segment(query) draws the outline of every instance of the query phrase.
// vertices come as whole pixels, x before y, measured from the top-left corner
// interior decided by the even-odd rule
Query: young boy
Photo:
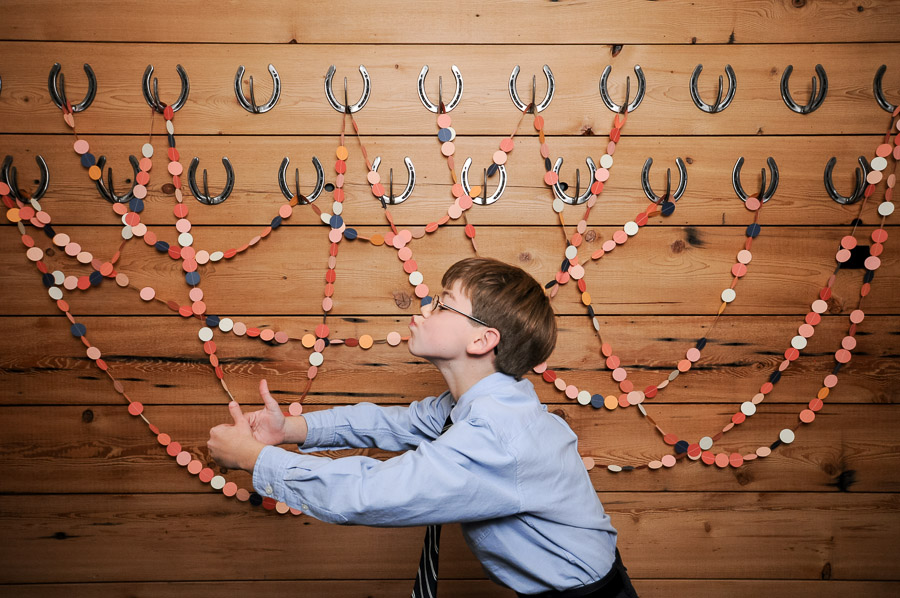
[[[556,343],[556,318],[542,287],[523,270],[495,260],[474,258],[455,263],[443,276],[443,292],[410,321],[409,352],[434,364],[444,377],[449,390],[403,407],[382,407],[365,403],[286,418],[262,380],[260,390],[266,408],[244,415],[234,401],[229,406],[234,422],[212,428],[208,444],[212,456],[223,466],[250,470],[256,490],[326,522],[380,526],[413,526],[460,522],[465,540],[492,580],[525,596],[636,596],[616,551],[616,533],[602,507],[577,451],[577,438],[563,420],[547,412],[524,373],[548,358]],[[358,456],[332,459],[295,453],[271,445],[296,442],[303,453],[328,449],[373,447],[406,453],[384,461]],[[432,543],[431,553],[422,555],[417,587],[436,565],[435,529],[429,528],[426,545]]]

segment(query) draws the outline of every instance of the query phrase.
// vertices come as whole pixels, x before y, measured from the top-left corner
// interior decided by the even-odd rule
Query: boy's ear
[[[498,346],[500,338],[500,332],[495,328],[483,328],[478,336],[470,342],[466,349],[468,353],[476,356],[491,353]]]

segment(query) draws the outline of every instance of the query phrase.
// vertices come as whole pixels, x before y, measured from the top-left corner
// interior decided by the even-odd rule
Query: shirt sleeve
[[[266,447],[260,454],[253,472],[253,484],[257,491],[326,522],[378,526],[408,526],[477,521],[513,515],[521,511],[521,501],[518,494],[516,460],[501,444],[488,426],[478,421],[467,420],[456,423],[434,442],[420,442],[417,449],[384,461],[361,456],[332,459],[288,452],[277,447]]]
[[[303,452],[314,452],[327,449],[370,448],[375,447],[390,451],[414,450],[423,440],[433,440],[439,436],[452,406],[452,397],[448,391],[436,397],[432,396],[405,406],[382,407],[371,403],[363,403],[304,414],[308,429],[307,440],[298,448]]]

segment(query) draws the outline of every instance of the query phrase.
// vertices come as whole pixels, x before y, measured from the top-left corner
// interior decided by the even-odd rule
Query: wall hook
[[[879,68],[875,76],[873,83],[873,90],[875,98],[879,106],[884,110],[892,114],[897,107],[898,106],[888,102],[884,95],[882,83],[883,77],[886,70],[886,65],[882,64]]]
[[[576,169],[576,191],[572,197],[567,194],[567,186],[558,180],[552,186],[554,194],[557,198],[570,205],[578,205],[588,201],[591,195],[590,184],[588,184],[583,194],[581,193],[580,170]],[[589,173],[589,180],[593,182],[596,171],[596,165],[589,155],[585,160]],[[563,162],[563,158],[559,156],[553,166],[552,171],[558,175]]]
[[[634,66],[634,71],[637,78],[638,88],[635,98],[629,104],[630,92],[630,77],[626,77],[626,98],[624,103],[620,106],[612,101],[608,91],[607,83],[609,75],[611,72],[611,66],[607,64],[600,78],[599,88],[602,100],[608,109],[614,112],[621,113],[625,111],[627,105],[627,112],[632,112],[637,109],[644,97],[646,89],[646,81],[642,69],[639,64]]]
[[[203,193],[201,193],[197,185],[196,178],[196,172],[199,161],[199,157],[194,157],[191,162],[188,172],[188,181],[191,191],[197,200],[206,205],[216,205],[225,201],[230,195],[233,189],[235,180],[234,171],[228,157],[223,157],[222,161],[226,171],[227,178],[225,186],[223,190],[219,195],[213,196],[209,195],[207,180],[207,172],[204,168],[203,175]]]
[[[793,69],[793,65],[788,65],[782,75],[780,88],[782,98],[786,105],[793,111],[800,114],[807,114],[813,112],[821,106],[826,96],[828,85],[828,81],[826,73],[821,64],[817,64],[815,68],[817,76],[812,77],[812,88],[809,103],[805,105],[799,105],[792,98],[789,89],[788,82]],[[817,88],[818,80],[822,81],[817,93]]]
[[[408,180],[404,191],[398,196],[394,196],[392,187],[393,181],[392,173],[390,179],[390,187],[389,194],[381,196],[380,199],[384,204],[393,205],[400,204],[409,198],[415,186],[416,178],[415,169],[413,163],[409,157],[405,157],[404,160],[408,174]],[[372,170],[377,172],[381,162],[381,157],[376,157],[373,162]]]
[[[723,77],[719,74],[718,83],[718,90],[716,99],[713,104],[706,104],[701,98],[698,89],[698,80],[703,68],[703,64],[698,64],[694,70],[690,80],[690,91],[691,97],[695,105],[701,110],[708,113],[717,113],[723,111],[729,106],[733,99],[736,91],[736,77],[733,69],[730,64],[726,65],[725,69],[728,80],[728,90],[723,101]]]
[[[444,105],[442,95],[442,76],[439,80],[439,101],[438,105],[432,104],[428,98],[425,89],[425,80],[429,69],[428,65],[424,65],[418,77],[417,86],[419,97],[426,109],[433,113],[443,113],[452,111],[460,101],[463,91],[463,79],[459,70],[456,65],[451,65],[451,69],[456,81],[456,90],[453,97],[448,104]]]
[[[49,170],[43,157],[40,155],[35,156],[35,160],[38,165],[40,172],[40,178],[38,186],[34,193],[27,197],[20,192],[17,181],[17,173],[16,168],[12,166],[13,158],[11,155],[7,155],[0,169],[0,176],[10,189],[10,195],[15,199],[26,204],[30,200],[35,201],[39,200],[43,197],[47,190],[49,185]]]
[[[643,191],[648,199],[655,204],[663,204],[671,202],[677,202],[683,195],[685,191],[688,177],[685,163],[681,157],[676,157],[676,164],[679,174],[679,183],[673,194],[671,191],[671,169],[667,168],[666,181],[666,192],[661,196],[657,196],[653,191],[649,182],[649,172],[653,162],[652,157],[648,157],[643,167],[641,174],[641,183]],[[663,215],[667,216],[672,213],[674,207],[664,210]]]
[[[555,92],[555,80],[551,70],[548,65],[544,65],[543,69],[547,82],[547,91],[543,99],[540,103],[536,103],[536,78],[533,76],[531,102],[526,105],[519,97],[516,87],[517,78],[520,71],[520,66],[516,65],[512,71],[509,79],[508,86],[510,97],[517,109],[522,112],[539,113],[546,109],[552,100]]]
[[[249,81],[250,99],[248,100],[244,94],[242,86],[242,77],[246,68],[242,65],[238,67],[234,82],[234,89],[236,97],[240,105],[247,111],[255,114],[259,114],[267,112],[273,108],[279,100],[281,92],[281,81],[278,72],[272,64],[268,64],[268,69],[273,81],[273,92],[271,98],[264,104],[260,106],[256,104],[255,97],[253,75],[250,76]]]
[[[91,104],[95,98],[97,87],[97,83],[95,75],[92,69],[88,63],[84,63],[83,67],[88,80],[88,90],[84,99],[80,103],[69,105],[65,90],[65,82],[64,75],[60,73],[61,67],[60,63],[55,63],[51,69],[48,79],[48,88],[51,98],[58,108],[62,109],[67,112],[77,113],[86,110]]]
[[[159,113],[163,113],[167,105],[159,99],[158,88],[158,78],[153,78],[152,89],[150,81],[155,68],[150,64],[145,71],[142,80],[142,89],[145,100],[150,107]],[[182,108],[188,97],[190,89],[190,85],[188,77],[184,68],[178,63],[176,70],[181,80],[181,92],[175,103],[171,104],[172,109],[175,113]]]
[[[344,102],[343,104],[335,98],[332,87],[332,81],[336,70],[334,65],[330,65],[325,80],[325,91],[328,102],[336,111],[349,114],[357,112],[364,107],[369,98],[371,90],[371,84],[369,74],[363,65],[359,65],[359,71],[362,77],[364,86],[362,94],[359,100],[355,104],[350,105],[347,100],[347,83],[345,77],[344,84]]]
[[[113,182],[113,170],[111,166],[107,172],[108,186],[104,186],[103,180],[102,171],[106,163],[106,155],[101,155],[97,162],[97,166],[101,171],[101,175],[95,182],[98,190],[103,198],[112,203],[128,203],[134,198],[133,191],[134,187],[137,183],[136,179],[140,169],[138,160],[133,154],[128,157],[133,170],[133,181],[131,190],[123,195],[119,196],[115,194]]]
[[[772,157],[768,157],[767,163],[771,172],[771,181],[770,186],[766,188],[766,170],[761,168],[762,180],[759,193],[756,197],[763,203],[771,199],[777,188],[779,181],[779,174],[776,162]],[[733,188],[740,199],[745,202],[749,197],[744,190],[740,181],[740,174],[744,161],[744,157],[740,156],[734,167],[732,177]]]
[[[301,194],[299,188],[299,169],[295,169],[295,187],[296,193],[291,191],[286,180],[286,172],[291,159],[286,156],[279,167],[278,180],[281,191],[285,198],[290,201],[297,197],[299,198],[299,203],[306,204],[314,202],[319,196],[324,188],[324,171],[320,161],[317,157],[313,156],[312,161],[316,174],[316,183],[313,191],[308,195]]]
[[[499,175],[499,181],[496,190],[489,197],[486,193],[486,184],[482,188],[482,195],[479,197],[472,197],[474,203],[480,205],[489,205],[497,201],[502,195],[505,190],[507,183],[507,173],[504,165],[499,165],[498,169]],[[472,160],[469,156],[462,167],[460,180],[466,195],[470,195],[471,187],[469,183],[468,173]],[[485,169],[484,174],[484,182],[486,183],[487,171]]]
[[[824,172],[824,181],[825,187],[830,197],[836,202],[843,205],[849,205],[855,203],[864,196],[866,185],[866,176],[870,169],[867,161],[864,156],[859,156],[858,161],[861,166],[856,168],[856,183],[853,191],[850,196],[843,196],[835,189],[832,174],[836,161],[836,157],[832,157],[827,163]]]

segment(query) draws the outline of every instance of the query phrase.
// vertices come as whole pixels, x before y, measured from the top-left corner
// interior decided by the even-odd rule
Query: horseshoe
[[[153,78],[152,90],[150,81],[154,70],[152,63],[145,70],[142,80],[142,89],[145,100],[150,107],[159,113],[163,113],[166,106],[159,98],[158,89],[158,78]],[[175,113],[182,108],[188,97],[190,89],[190,85],[188,77],[184,68],[178,63],[176,70],[181,80],[181,92],[175,103],[170,105]]]
[[[547,82],[547,91],[543,99],[540,103],[536,103],[536,80],[533,76],[531,102],[526,105],[519,97],[516,87],[517,78],[520,71],[520,66],[516,65],[512,71],[508,84],[509,93],[512,101],[519,111],[524,112],[537,113],[541,112],[547,108],[552,100],[555,92],[555,80],[551,71],[548,65],[544,65],[543,69]]]
[[[300,203],[307,204],[314,202],[319,196],[324,188],[324,170],[318,158],[313,155],[312,160],[316,173],[316,184],[312,193],[305,196],[299,192],[299,169],[295,169],[295,183],[296,195],[288,186],[286,180],[286,170],[291,160],[286,156],[279,167],[278,178],[279,185],[282,193],[289,202],[296,197],[301,198]]]
[[[48,88],[51,98],[58,108],[69,111],[69,105],[65,91],[65,82],[64,75],[60,73],[61,69],[60,63],[55,63],[51,69],[48,80]],[[83,67],[88,80],[88,90],[85,97],[81,102],[71,105],[71,112],[76,113],[81,112],[87,109],[91,104],[95,98],[97,87],[97,83],[95,75],[92,69],[88,63],[84,63]]]
[[[10,189],[10,195],[15,199],[24,203],[30,200],[36,201],[41,199],[47,191],[49,184],[49,170],[43,157],[40,155],[35,156],[35,160],[38,165],[40,172],[40,181],[37,189],[29,198],[25,198],[19,191],[17,180],[17,173],[16,168],[12,166],[13,158],[11,155],[7,155],[0,169],[0,175]]]
[[[767,162],[772,174],[770,186],[766,190],[766,178],[765,169],[761,169],[762,176],[762,180],[758,199],[763,203],[767,202],[774,194],[777,188],[779,181],[779,174],[776,162],[772,157],[768,157]],[[740,156],[733,169],[732,181],[734,190],[740,199],[745,202],[749,197],[743,189],[740,180],[740,174],[744,161],[744,157]]]
[[[417,87],[419,97],[426,109],[433,113],[443,113],[452,111],[460,101],[463,91],[463,79],[459,70],[456,65],[451,65],[451,70],[456,80],[456,90],[454,95],[448,104],[444,105],[442,97],[442,77],[439,77],[439,101],[437,106],[430,102],[425,91],[424,83],[429,69],[428,65],[424,65],[418,77]]]
[[[884,95],[882,83],[883,76],[886,70],[886,65],[882,64],[879,68],[875,76],[873,83],[873,90],[875,98],[879,106],[884,110],[892,114],[895,109],[896,111],[897,106],[888,102]]]
[[[332,81],[336,70],[334,65],[330,65],[325,80],[325,91],[328,102],[336,111],[349,114],[357,112],[364,107],[369,98],[371,90],[371,84],[369,74],[363,65],[359,65],[359,71],[363,79],[364,88],[360,98],[354,105],[349,105],[347,98],[347,81],[345,77],[344,82],[344,104],[340,103],[333,94]]]
[[[723,111],[729,106],[733,99],[736,91],[736,77],[733,69],[730,64],[726,65],[725,69],[728,80],[728,91],[724,99],[722,99],[723,89],[723,77],[719,74],[718,83],[718,90],[715,102],[711,105],[704,102],[699,95],[698,86],[698,82],[700,74],[703,68],[703,64],[698,64],[695,68],[691,77],[690,84],[690,89],[691,97],[695,105],[701,110],[707,113],[717,113]]]
[[[867,161],[864,156],[859,156],[858,160],[861,167],[856,167],[856,183],[853,192],[848,196],[843,196],[835,189],[832,174],[836,161],[836,157],[832,157],[827,163],[824,172],[824,182],[826,190],[831,198],[836,202],[843,205],[849,205],[855,203],[863,197],[866,186],[866,174],[870,169]]]
[[[246,110],[254,114],[259,114],[267,112],[273,108],[279,100],[281,92],[281,81],[278,72],[272,64],[268,64],[268,69],[273,81],[273,92],[271,98],[263,105],[257,105],[255,100],[253,75],[251,75],[249,81],[250,99],[248,100],[244,94],[242,87],[242,77],[246,68],[242,65],[239,66],[235,77],[234,86],[235,95],[240,105]]]
[[[408,174],[408,179],[407,184],[403,192],[398,196],[393,196],[393,174],[391,169],[390,174],[389,189],[389,194],[383,195],[379,198],[382,204],[386,204],[395,205],[403,202],[409,198],[415,186],[416,175],[413,163],[409,157],[405,157],[404,160]],[[380,156],[374,159],[372,169],[373,171],[377,172],[381,162]]]
[[[129,161],[133,169],[133,175],[134,179],[131,190],[121,196],[116,196],[113,184],[113,172],[111,166],[107,172],[108,186],[104,186],[102,174],[96,181],[96,186],[102,197],[111,203],[128,203],[134,198],[133,189],[137,184],[136,177],[140,171],[138,159],[131,154]],[[106,156],[101,156],[98,160],[97,165],[102,171],[106,163]]]
[[[507,183],[507,173],[504,165],[499,165],[498,169],[499,175],[499,180],[497,188],[493,194],[489,196],[486,195],[486,184],[482,188],[482,196],[478,197],[471,197],[474,203],[480,205],[489,205],[497,201],[502,195],[505,190]],[[461,183],[466,195],[470,195],[471,188],[468,177],[468,171],[472,162],[472,158],[467,158],[461,170]]]
[[[580,191],[580,171],[576,171],[576,192],[574,196],[569,196],[563,188],[558,179],[552,186],[555,196],[570,205],[579,205],[587,201],[591,195],[590,184],[588,185],[583,194],[579,195]],[[593,182],[596,171],[596,165],[589,155],[585,160],[590,173],[589,180]],[[563,163],[563,157],[558,157],[552,169],[558,176],[560,168]]]
[[[642,170],[641,177],[642,188],[647,198],[654,203],[658,204],[670,201],[677,202],[683,195],[685,191],[687,182],[687,171],[684,161],[679,157],[676,158],[676,163],[680,178],[678,186],[673,194],[670,194],[671,188],[671,169],[667,169],[666,182],[666,191],[663,196],[656,196],[651,187],[649,181],[649,172],[653,161],[652,157],[648,157]]]
[[[196,172],[199,161],[199,157],[194,157],[191,162],[188,173],[188,181],[191,191],[197,200],[206,205],[217,205],[225,201],[230,195],[233,190],[235,180],[234,171],[228,158],[223,156],[222,161],[225,168],[227,177],[226,184],[223,190],[219,195],[211,196],[209,194],[207,182],[207,172],[204,168],[203,175],[203,184],[204,192],[200,193],[199,189],[196,182]]]
[[[629,103],[630,93],[630,77],[626,77],[626,97],[622,107],[613,102],[608,92],[607,81],[611,70],[611,66],[607,65],[602,74],[600,80],[599,87],[602,100],[608,109],[614,112],[621,113],[624,111],[624,107],[627,106],[627,111],[632,112],[637,109],[644,97],[646,89],[646,81],[642,69],[639,64],[634,66],[634,70],[638,83],[638,90],[634,100]]]
[[[812,77],[812,88],[809,103],[804,105],[797,104],[792,98],[789,89],[788,82],[793,69],[793,65],[788,65],[783,73],[780,86],[781,90],[781,95],[786,105],[793,111],[800,114],[807,114],[813,112],[821,106],[826,96],[828,85],[828,81],[826,73],[821,64],[817,64],[815,68],[817,76]],[[818,79],[821,79],[821,88],[817,90]]]

